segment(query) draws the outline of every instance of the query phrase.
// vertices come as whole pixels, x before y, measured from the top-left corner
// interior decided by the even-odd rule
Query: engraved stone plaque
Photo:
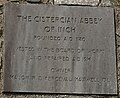
[[[46,93],[53,93],[76,94],[117,94],[116,64],[115,36],[114,25],[114,12],[113,8],[108,7],[92,7],[70,6],[46,5],[24,5],[10,4],[6,4],[5,13],[5,59],[4,66],[5,64],[4,71],[4,92],[23,92]]]

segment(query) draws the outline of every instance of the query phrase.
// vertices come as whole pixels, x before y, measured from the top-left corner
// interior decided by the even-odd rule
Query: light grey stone
[[[117,88],[116,65],[116,56],[115,41],[114,18],[114,12],[113,8],[99,7],[100,8],[94,7],[68,6],[46,5],[23,5],[7,4],[5,14],[5,48],[4,85],[4,92],[26,92],[49,93],[57,93],[80,94],[117,94]]]
[[[110,0],[101,0],[100,6],[111,6],[112,5]]]
[[[0,10],[0,15],[4,13],[2,12],[4,11]]]
[[[94,5],[92,6],[98,5],[99,1],[100,0],[54,0],[55,4],[74,4],[87,5]]]

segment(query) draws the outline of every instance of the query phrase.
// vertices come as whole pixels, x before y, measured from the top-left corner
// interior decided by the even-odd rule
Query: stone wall
[[[0,92],[1,90],[0,94],[0,98],[120,98],[120,89],[118,91],[118,96],[103,96],[91,95],[93,96],[87,95],[82,96],[84,95],[54,95],[48,94],[50,95],[44,94],[34,94],[12,93],[2,93],[3,81],[3,58],[2,60],[3,55],[2,55],[4,43],[4,37],[3,39],[4,33],[4,4],[8,2],[20,4],[22,3],[27,4],[31,3],[32,4],[42,4],[40,3],[49,4],[77,4],[82,5],[99,6],[97,7],[102,6],[110,6],[114,8],[115,10],[116,32],[115,31],[116,35],[116,40],[117,46],[116,44],[117,50],[117,58],[118,60],[117,65],[118,73],[117,71],[118,75],[118,88],[120,88],[120,4],[120,0],[0,0]]]

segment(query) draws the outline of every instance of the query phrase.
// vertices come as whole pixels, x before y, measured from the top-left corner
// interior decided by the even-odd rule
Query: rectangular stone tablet
[[[92,7],[70,6],[46,5],[30,5],[10,4],[6,4],[5,13],[5,43],[4,76],[4,92],[21,92],[44,93],[49,93],[80,94],[117,94],[117,89],[116,66],[116,56],[115,41],[114,18],[114,12],[113,8],[107,7]]]

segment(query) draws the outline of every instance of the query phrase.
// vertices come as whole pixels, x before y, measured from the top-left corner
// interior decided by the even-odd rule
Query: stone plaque
[[[107,7],[109,8],[101,7],[98,8],[96,7],[66,6],[50,5],[24,5],[10,4],[6,4],[5,13],[5,52],[4,83],[4,92],[23,92],[46,93],[53,93],[76,94],[117,94],[116,64],[115,36],[114,25],[114,12],[113,8]]]

